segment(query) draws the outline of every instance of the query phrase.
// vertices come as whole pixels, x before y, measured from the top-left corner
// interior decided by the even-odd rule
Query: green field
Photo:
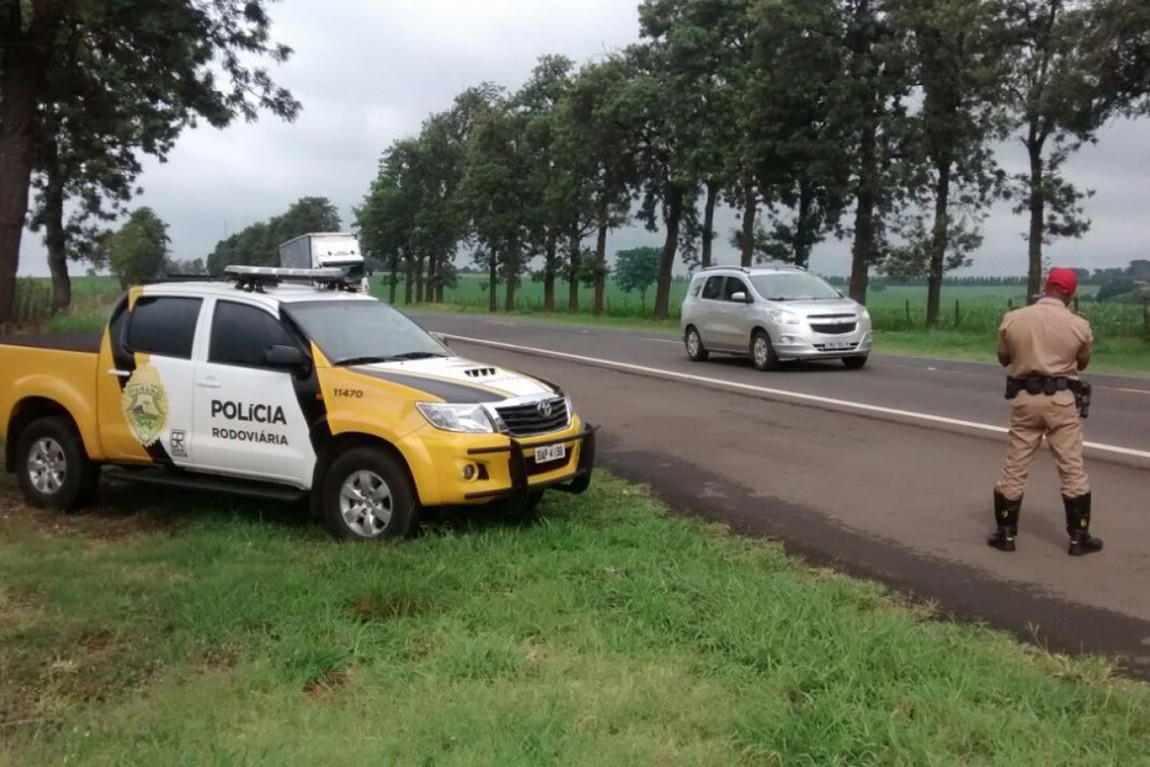
[[[1147,764],[1150,751],[1150,686],[1116,678],[1102,660],[1051,655],[982,628],[951,624],[872,585],[792,563],[777,544],[732,536],[717,527],[670,518],[645,492],[600,473],[587,496],[545,498],[540,523],[520,527],[484,520],[435,522],[418,538],[393,546],[336,544],[286,507],[194,496],[162,503],[147,491],[108,491],[105,507],[69,517],[31,511],[18,504],[8,482],[0,491],[0,764],[124,764],[706,765]]]

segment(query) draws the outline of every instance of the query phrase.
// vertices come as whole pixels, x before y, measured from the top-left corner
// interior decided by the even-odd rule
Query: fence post
[[[955,330],[958,330],[960,325],[960,303],[959,299],[955,299]]]
[[[908,330],[911,323],[911,318],[910,303],[909,299],[906,299],[905,306],[906,321],[908,326]]]

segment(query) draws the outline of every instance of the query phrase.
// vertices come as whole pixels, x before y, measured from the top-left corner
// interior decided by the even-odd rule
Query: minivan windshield
[[[758,293],[766,299],[775,301],[820,300],[838,299],[842,297],[838,291],[821,278],[804,272],[788,272],[784,273],[752,275],[750,279]]]
[[[364,364],[451,356],[450,352],[417,324],[395,309],[379,301],[357,300],[335,300],[285,304],[282,309],[320,349],[334,365]]]

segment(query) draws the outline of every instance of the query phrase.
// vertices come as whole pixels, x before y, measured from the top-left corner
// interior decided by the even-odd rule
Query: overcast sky
[[[394,140],[417,133],[428,114],[445,109],[461,90],[489,79],[514,90],[525,80],[539,55],[562,54],[582,63],[638,40],[637,0],[287,0],[271,5],[274,38],[295,48],[291,61],[272,70],[274,78],[303,102],[303,113],[295,123],[286,124],[269,117],[220,131],[205,127],[184,133],[165,165],[148,160],[141,182],[145,192],[132,204],[151,206],[169,225],[173,258],[205,257],[224,236],[284,211],[301,196],[326,196],[336,204],[347,228],[374,175],[381,152]],[[1132,259],[1150,257],[1150,121],[1116,123],[1100,134],[1098,145],[1084,149],[1067,167],[1072,181],[1097,193],[1086,205],[1094,227],[1083,240],[1059,243],[1046,251],[1057,264],[1093,268],[1124,266]],[[1002,204],[987,223],[983,247],[968,274],[1024,274],[1026,261],[1025,222]],[[831,274],[849,273],[849,247],[833,240],[815,249],[811,270]],[[27,232],[22,249],[20,274],[47,274],[41,238]],[[661,235],[633,227],[613,234],[608,251],[661,242]],[[716,254],[720,263],[738,260],[727,240],[737,221],[729,210],[720,215]]]

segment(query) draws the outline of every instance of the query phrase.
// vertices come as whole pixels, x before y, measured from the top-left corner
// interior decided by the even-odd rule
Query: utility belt
[[[1061,391],[1070,391],[1074,394],[1076,405],[1082,418],[1088,417],[1092,388],[1090,382],[1064,377],[1057,377],[1035,375],[1023,377],[1015,377],[1007,376],[1005,398],[1012,401],[1020,393],[1024,391],[1033,396],[1041,395],[1052,396]]]

